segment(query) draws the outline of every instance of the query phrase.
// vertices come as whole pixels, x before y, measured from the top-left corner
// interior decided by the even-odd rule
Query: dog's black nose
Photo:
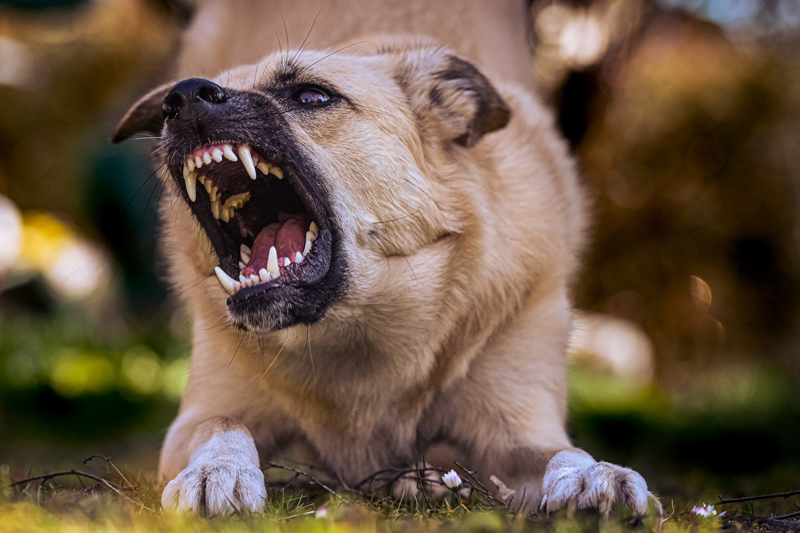
[[[165,119],[190,118],[181,114],[193,107],[198,108],[210,107],[227,102],[229,94],[221,87],[209,80],[198,78],[190,78],[177,83],[162,101],[162,114]]]

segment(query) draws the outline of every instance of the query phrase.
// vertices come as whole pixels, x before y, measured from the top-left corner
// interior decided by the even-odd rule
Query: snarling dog
[[[261,509],[266,495],[261,465],[290,442],[305,442],[329,472],[350,487],[380,469],[409,467],[437,456],[448,468],[456,458],[486,477],[493,475],[544,509],[596,507],[607,513],[615,500],[645,514],[650,494],[642,477],[634,471],[596,460],[572,446],[566,432],[566,349],[570,325],[569,289],[585,239],[585,203],[567,147],[555,132],[551,115],[525,87],[487,77],[460,55],[420,37],[373,41],[356,51],[340,52],[298,50],[273,54],[254,64],[233,68],[211,79],[192,78],[155,89],[132,108],[117,128],[116,141],[145,130],[160,136],[159,151],[175,203],[164,218],[163,248],[169,261],[171,282],[193,315],[193,351],[189,379],[178,416],[168,432],[161,455],[160,476],[168,481],[162,505],[212,514]]]

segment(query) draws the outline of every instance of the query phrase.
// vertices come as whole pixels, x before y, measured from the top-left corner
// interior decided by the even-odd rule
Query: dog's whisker
[[[231,359],[226,367],[226,369],[230,367],[231,363],[232,364],[245,337],[245,333],[243,332],[242,332],[238,342],[235,350]]]
[[[315,16],[313,21],[305,37],[300,46],[291,60],[295,60],[298,56],[304,49],[309,38],[316,24],[318,18],[322,10],[321,6],[320,8]],[[287,39],[287,47],[288,45],[288,37]],[[310,41],[308,44],[310,45]]]
[[[375,224],[385,224],[398,221],[401,220],[411,217],[415,216],[423,209],[421,208],[418,209],[412,213],[407,214],[396,218],[383,221],[376,221]]]
[[[122,214],[125,215],[138,194],[147,183],[155,176],[156,176],[159,171],[164,165],[162,165],[155,169],[143,182],[137,189],[128,202],[125,207]]]
[[[260,379],[264,377],[269,371],[277,360],[280,355],[283,351],[288,341],[289,334],[287,330],[284,341],[281,347],[275,356],[270,364],[259,378]]]

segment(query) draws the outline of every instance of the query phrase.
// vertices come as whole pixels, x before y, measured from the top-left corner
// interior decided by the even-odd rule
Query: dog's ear
[[[162,112],[162,101],[174,85],[170,83],[158,87],[149,92],[131,107],[116,127],[112,137],[112,143],[118,143],[140,132],[149,132],[159,136],[164,123]]]
[[[406,57],[406,62],[398,68],[395,78],[408,95],[413,110],[421,120],[424,127],[429,128],[433,125],[440,135],[462,146],[472,147],[485,135],[506,126],[511,116],[511,110],[485,76],[472,64],[449,53]]]

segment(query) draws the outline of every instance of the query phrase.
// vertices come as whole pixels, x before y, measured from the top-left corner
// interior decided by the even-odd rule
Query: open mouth
[[[247,143],[227,142],[199,146],[184,157],[182,173],[189,205],[208,236],[220,260],[220,266],[214,268],[218,279],[233,300],[251,297],[274,287],[307,283],[318,277],[321,264],[314,267],[317,255],[330,257],[330,251],[318,253],[323,241],[318,238],[322,229],[329,225],[324,211],[301,179],[292,171],[290,163],[270,160],[257,149]],[[331,239],[325,239],[329,248]],[[311,275],[303,275],[307,269]]]

